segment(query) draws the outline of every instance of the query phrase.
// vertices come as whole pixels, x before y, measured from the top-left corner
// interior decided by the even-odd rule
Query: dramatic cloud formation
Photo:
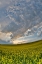
[[[12,33],[11,32],[7,33],[4,33],[0,32],[0,40],[2,40],[8,42],[8,41],[11,42],[11,37]]]
[[[0,0],[0,44],[2,41],[3,45],[5,41],[7,44],[10,43],[16,44],[30,42],[38,40],[41,40],[42,38],[42,0]]]

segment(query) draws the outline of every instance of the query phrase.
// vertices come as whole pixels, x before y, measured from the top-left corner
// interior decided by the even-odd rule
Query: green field
[[[0,64],[42,64],[42,40],[40,41],[34,42],[29,44],[15,45],[0,45]]]

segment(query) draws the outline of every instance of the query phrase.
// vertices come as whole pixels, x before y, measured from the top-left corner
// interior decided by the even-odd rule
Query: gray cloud
[[[11,42],[11,40],[12,36],[11,38],[12,33],[11,32],[7,33],[0,32],[0,40],[8,42]]]
[[[4,7],[10,4],[11,0],[0,0],[0,8]]]
[[[41,0],[0,0],[0,33],[1,33],[1,35],[0,38],[1,40],[4,40],[7,39],[6,41],[8,41],[8,39],[13,42],[13,43],[14,39],[18,39],[20,37],[21,40],[21,37],[23,37],[24,36],[25,39],[25,36],[30,36],[30,35],[34,35],[34,37],[40,37],[41,36],[42,37],[41,34],[42,34],[42,1]],[[13,36],[12,39],[11,38],[10,36],[7,36],[7,33],[10,33],[11,32]],[[1,38],[4,37],[5,34],[5,38]],[[38,36],[39,34],[40,36]],[[35,36],[35,35],[37,35]],[[33,37],[32,38],[33,39]],[[31,38],[30,38],[31,39]]]

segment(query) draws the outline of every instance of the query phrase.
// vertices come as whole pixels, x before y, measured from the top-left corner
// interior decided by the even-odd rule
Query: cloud
[[[1,25],[0,23],[0,32],[2,30]]]
[[[13,35],[11,32],[7,33],[0,32],[0,40],[6,41],[7,42],[11,42],[11,37],[12,39],[11,35]]]
[[[39,37],[34,35],[30,35],[28,36],[24,36],[20,37],[15,40],[12,41],[13,44],[18,44],[29,43],[39,40],[41,40],[42,38],[42,37]]]
[[[0,1],[0,6],[2,4]]]
[[[13,44],[17,44],[28,43],[35,41],[40,40],[42,39],[42,22],[36,25],[30,29],[29,29],[25,32],[23,36],[20,37],[15,40],[12,41]]]
[[[37,39],[40,39],[38,38],[40,36],[42,37],[41,35],[42,35],[42,4],[41,3],[42,3],[41,0],[36,0],[36,1],[35,0],[0,0],[0,39],[5,41],[12,41],[13,44],[15,42],[15,43],[18,43],[18,42],[20,43],[20,42],[27,42],[27,41],[31,41],[32,39],[33,41]],[[13,35],[13,39],[12,36],[10,36],[12,34]],[[16,38],[16,41],[15,38]],[[33,39],[35,39],[33,40]],[[12,38],[12,39],[11,38]]]
[[[9,19],[11,20],[17,25],[19,25],[19,23],[15,20],[16,19],[11,16],[9,14],[7,17],[11,18]]]
[[[4,7],[10,4],[11,0],[0,0],[0,8],[3,7]]]
[[[27,34],[28,36],[31,31],[31,29],[29,29],[24,33],[25,37]]]

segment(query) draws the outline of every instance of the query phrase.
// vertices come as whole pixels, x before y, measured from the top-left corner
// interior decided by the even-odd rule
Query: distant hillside
[[[27,48],[33,47],[42,46],[42,40],[34,42],[31,43],[23,44],[12,45],[10,44],[5,45],[7,44],[0,44],[0,47],[3,48],[16,48],[14,49],[19,48],[19,49],[22,48],[20,49]]]

